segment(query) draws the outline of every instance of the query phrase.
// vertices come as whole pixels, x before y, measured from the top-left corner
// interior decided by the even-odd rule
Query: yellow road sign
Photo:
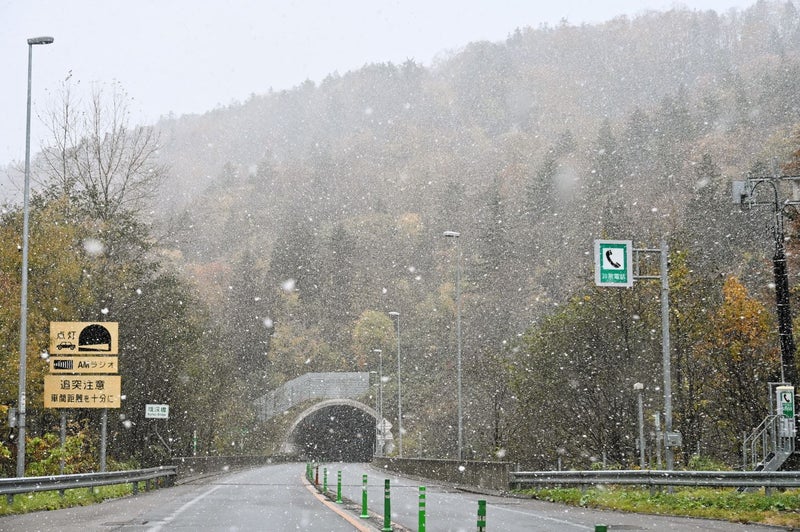
[[[82,375],[46,375],[44,383],[44,408],[120,408],[121,377],[117,375],[86,376]]]
[[[118,354],[119,347],[118,342],[118,322],[50,322],[50,343],[49,354],[54,355],[94,354],[113,355]]]
[[[49,359],[50,374],[114,374],[118,373],[118,357],[92,356],[88,357],[72,356],[51,356]]]

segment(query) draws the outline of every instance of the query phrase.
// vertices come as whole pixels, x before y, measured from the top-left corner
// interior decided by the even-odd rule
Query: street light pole
[[[379,405],[378,412],[380,420],[379,425],[380,436],[379,441],[379,456],[383,456],[384,448],[385,432],[383,410],[383,396],[382,392],[383,386],[382,357],[382,349],[373,349],[373,351],[379,355],[379,371],[378,375],[379,379],[378,388],[378,401]]]
[[[397,354],[397,391],[398,413],[398,427],[399,449],[399,457],[403,458],[403,438],[402,415],[401,386],[401,372],[400,349],[400,313],[395,311],[389,311],[389,316],[396,318]]]
[[[457,316],[456,320],[457,348],[457,398],[458,420],[458,437],[457,446],[458,460],[463,460],[463,416],[462,393],[462,385],[461,322],[461,298],[460,294],[461,276],[461,250],[459,241],[460,233],[455,231],[444,231],[443,236],[455,239],[457,250],[456,294]]]
[[[17,415],[18,434],[17,451],[17,477],[24,477],[25,472],[26,406],[27,332],[28,253],[29,217],[30,176],[30,136],[31,114],[32,60],[32,50],[34,45],[44,45],[54,43],[54,37],[43,36],[27,39],[28,47],[27,102],[24,183],[23,212],[23,243],[22,247],[20,325],[19,360],[19,373]]]
[[[634,390],[638,392],[638,425],[639,439],[640,461],[640,468],[645,470],[645,451],[644,428],[643,403],[642,392],[644,385],[638,382],[633,385]]]
[[[743,206],[765,205],[773,207],[775,250],[773,261],[773,267],[780,346],[781,350],[781,381],[796,385],[797,375],[795,360],[795,347],[789,296],[790,294],[784,241],[785,237],[783,220],[785,206],[799,206],[800,176],[779,176],[777,177],[752,177],[744,181],[733,181],[733,199]],[[780,183],[790,183],[792,190],[792,198],[788,198],[781,202],[779,198],[779,187]],[[756,198],[757,189],[764,182],[773,190],[768,200]]]

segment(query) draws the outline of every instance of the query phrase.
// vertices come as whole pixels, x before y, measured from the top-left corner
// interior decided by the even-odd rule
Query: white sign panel
[[[632,257],[632,242],[628,240],[595,240],[595,285],[602,286],[633,287]]]
[[[169,405],[163,404],[147,404],[146,407],[145,418],[168,419],[169,415]]]
[[[795,416],[795,394],[793,386],[779,386],[776,388],[777,400],[777,413],[780,421],[779,432],[782,437],[791,438],[796,437]]]

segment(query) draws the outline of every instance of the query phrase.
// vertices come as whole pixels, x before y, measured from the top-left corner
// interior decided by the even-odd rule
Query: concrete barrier
[[[510,484],[510,474],[515,468],[513,464],[508,462],[461,461],[453,460],[374,457],[372,462],[373,466],[400,473],[467,487],[478,487],[484,489],[498,491],[508,491]]]
[[[177,476],[180,479],[192,476],[201,475],[270,464],[285,461],[282,457],[268,456],[202,456],[200,457],[176,457],[172,459],[171,464],[177,466]]]

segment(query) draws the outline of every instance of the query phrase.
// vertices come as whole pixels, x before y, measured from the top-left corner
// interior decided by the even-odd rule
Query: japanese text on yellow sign
[[[44,383],[44,408],[120,408],[121,377],[117,375],[103,376],[69,375],[46,375]]]
[[[113,355],[118,354],[118,322],[50,322],[50,339],[49,354],[54,355],[90,355],[94,354],[103,355]]]
[[[68,356],[51,356],[48,360],[51,374],[114,374],[118,373],[118,357],[114,357],[94,356],[90,357]]]

